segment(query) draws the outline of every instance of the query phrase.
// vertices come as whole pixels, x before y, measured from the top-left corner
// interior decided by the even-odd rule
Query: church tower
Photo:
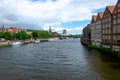
[[[49,29],[49,33],[52,33],[52,30],[50,25]]]

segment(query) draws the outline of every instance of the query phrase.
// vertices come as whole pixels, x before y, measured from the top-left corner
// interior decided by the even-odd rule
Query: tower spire
[[[52,30],[50,25],[49,29],[49,33],[52,33]]]

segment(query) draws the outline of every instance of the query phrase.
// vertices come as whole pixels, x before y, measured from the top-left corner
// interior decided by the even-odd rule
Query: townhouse
[[[102,27],[101,25],[102,31],[102,44],[103,46],[108,48],[112,48],[112,32],[113,24],[112,26],[113,22],[113,14],[112,14],[114,10],[115,6],[107,6],[104,12],[104,14],[102,20]]]
[[[116,50],[120,50],[120,0],[118,0],[118,1],[113,12],[113,30],[112,37],[113,35],[112,40],[113,49]]]
[[[91,28],[89,23],[84,29],[83,27],[83,33],[82,31],[83,34],[81,38],[81,41],[86,44],[90,44],[91,42]]]
[[[91,32],[91,44],[99,46],[101,45],[101,46],[109,48],[116,50],[120,50],[120,0],[118,0],[116,5],[114,6],[108,6],[106,7],[104,12],[100,12],[96,15],[93,15],[92,18],[91,23],[89,25],[90,30],[89,32]],[[86,31],[87,25],[83,30],[83,36],[81,40],[85,39],[84,40],[84,42],[86,38],[86,42],[88,38],[85,36],[87,32],[86,33],[87,29]]]
[[[96,34],[95,43],[96,46],[100,46],[102,42],[101,38],[102,38],[101,30],[102,32],[101,28],[102,24],[102,19],[104,12],[101,12],[97,14],[96,23],[95,21],[96,25],[95,28],[96,26],[95,31],[95,36]]]
[[[95,44],[96,39],[96,30],[95,32],[96,28],[96,21],[97,17],[98,16],[94,15],[93,14],[90,26],[91,28],[91,42],[94,46],[96,43]]]

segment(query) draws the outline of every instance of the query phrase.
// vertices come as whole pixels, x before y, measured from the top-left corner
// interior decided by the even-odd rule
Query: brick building
[[[104,12],[104,14],[102,20],[102,45],[105,47],[111,48],[112,46],[112,30],[113,24],[112,26],[113,20],[113,14],[112,14],[114,10],[115,6],[107,6]]]
[[[90,26],[91,26],[91,41],[94,46],[96,39],[96,30],[95,32],[96,28],[96,22],[97,16],[95,15],[93,15],[92,18]]]
[[[6,28],[6,32],[15,33],[21,32],[23,30],[20,28],[16,28],[12,27],[10,28]]]
[[[101,40],[102,36],[101,32],[102,20],[102,19],[104,12],[101,12],[97,14],[96,23],[95,21],[96,25],[95,28],[96,26],[95,31],[96,38],[95,39],[95,44],[96,46],[100,46],[102,42]]]
[[[120,0],[118,0],[118,1],[115,7],[113,14],[113,30],[112,37],[113,35],[112,40],[113,49],[117,50],[115,49],[120,50]]]
[[[110,48],[116,50],[120,50],[120,0],[118,0],[116,5],[114,6],[108,6],[106,7],[104,12],[100,12],[96,15],[98,16],[92,16],[92,19],[90,25],[89,23],[91,30],[91,44],[96,45],[102,45],[104,47]],[[85,29],[83,29],[83,36],[88,32],[84,32],[88,30],[84,30],[87,28],[85,26]]]
[[[91,27],[89,23],[84,29],[83,27],[83,36],[82,34],[81,41],[86,44],[92,43],[91,42]]]

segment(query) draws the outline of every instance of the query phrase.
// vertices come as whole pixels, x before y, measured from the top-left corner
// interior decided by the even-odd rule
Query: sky
[[[59,33],[62,33],[63,29],[66,29],[69,35],[70,34],[80,34],[82,33],[82,29],[88,24],[90,23],[92,15],[96,15],[98,12],[102,12],[104,11],[106,6],[115,5],[117,2],[117,0],[0,0],[0,25],[4,24],[7,27],[24,27],[28,29],[34,29],[45,30],[49,30],[50,25],[52,29],[52,31],[55,31]]]

